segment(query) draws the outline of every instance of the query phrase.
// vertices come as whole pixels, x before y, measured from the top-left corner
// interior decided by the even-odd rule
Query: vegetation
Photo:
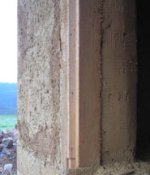
[[[14,129],[16,122],[17,118],[16,120],[16,115],[0,115],[0,130]]]
[[[13,129],[15,127],[16,121],[17,105],[17,84],[15,83],[0,83],[0,130]]]

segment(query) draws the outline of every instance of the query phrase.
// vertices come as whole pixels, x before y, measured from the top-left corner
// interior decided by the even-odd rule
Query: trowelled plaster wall
[[[78,165],[83,166],[97,163],[110,163],[123,160],[128,161],[133,160],[136,137],[136,85],[137,81],[136,76],[136,57],[135,6],[134,1],[124,0],[114,0],[116,1],[105,0],[92,1],[87,0],[87,3],[79,3],[80,8],[79,29],[79,43],[80,50],[79,55],[79,83],[79,110],[81,115],[79,117],[79,127],[75,128],[79,135],[77,148],[82,150],[77,156],[86,161]],[[67,74],[68,68],[67,57],[68,41],[67,36],[68,26],[67,22],[68,8],[67,0],[18,0],[18,85],[19,89],[18,102],[18,129],[19,133],[18,144],[18,175],[49,175],[63,175],[67,174],[66,167],[66,154],[68,147],[66,146],[68,133],[67,132],[67,124],[68,120],[67,115],[67,93]],[[86,169],[87,174],[92,175],[90,170]],[[86,174],[82,172],[74,171],[79,174]],[[93,2],[97,5],[95,9]],[[88,51],[84,44],[88,46]],[[92,35],[93,30],[96,34]],[[92,155],[92,149],[95,154]],[[100,23],[97,24],[98,18]],[[97,141],[92,144],[93,140]],[[89,12],[91,8],[93,12]],[[86,148],[90,147],[90,151]],[[91,162],[90,157],[93,157]],[[83,12],[81,8],[84,8]]]
[[[19,66],[18,75],[18,86],[19,90],[18,101],[18,129],[19,133],[18,144],[18,175],[28,175],[26,174],[35,175],[47,174],[55,175],[59,173],[63,174],[64,166],[66,165],[65,158],[66,153],[65,136],[66,128],[64,125],[64,121],[66,121],[66,80],[66,41],[66,26],[67,21],[66,4],[66,0],[39,0],[41,1],[33,0],[30,1],[26,0],[19,0],[18,3],[18,68]]]
[[[136,34],[136,10],[135,1],[125,0],[113,0],[115,1],[105,0],[103,6],[103,28],[102,51],[102,76],[103,80],[102,95],[102,159],[103,163],[111,163],[117,161],[133,161],[134,159],[136,139],[136,119],[137,111],[136,107],[137,69]]]

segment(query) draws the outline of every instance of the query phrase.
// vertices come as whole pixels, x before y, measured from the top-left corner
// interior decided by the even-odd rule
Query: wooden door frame
[[[100,77],[100,15],[99,13],[100,5],[99,1],[95,0],[92,1],[88,0],[87,1],[81,0],[68,0],[68,57],[67,72],[68,76],[67,95],[68,100],[67,107],[68,132],[67,137],[67,166],[69,169],[83,167],[87,167],[95,165],[100,164],[100,116]]]
[[[68,103],[67,106],[68,121],[68,125],[67,148],[67,167],[70,168],[76,168],[78,167],[79,149],[78,151],[79,145],[79,138],[78,140],[79,134],[79,84],[79,53],[78,55],[79,49],[79,45],[78,47],[79,41],[79,7],[79,0],[68,0],[68,51],[68,58],[67,71],[68,75],[67,90]]]

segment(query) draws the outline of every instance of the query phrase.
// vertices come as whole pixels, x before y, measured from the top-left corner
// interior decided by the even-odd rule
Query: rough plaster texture
[[[65,148],[66,139],[65,136],[66,128],[64,124],[66,115],[66,104],[65,100],[66,90],[66,44],[66,27],[66,1],[56,0],[39,0],[41,1],[33,0],[18,0],[18,66],[19,67],[18,82],[19,93],[18,100],[18,127],[19,131],[18,148],[18,175],[28,175],[26,174],[34,175],[49,174],[53,175],[58,174],[61,170],[61,175],[65,165],[66,146]]]
[[[101,8],[100,0],[89,0],[85,1],[80,1],[79,6],[80,16],[79,37],[80,35],[79,42],[79,167],[88,167],[93,166],[100,165],[100,136],[100,118],[101,114],[100,107],[101,109],[100,98],[100,91],[101,87],[100,76],[100,37],[101,39],[100,30],[100,6]]]
[[[134,157],[135,152],[136,134],[136,92],[137,80],[136,73],[137,75],[136,36],[136,20],[135,1],[125,0],[117,0],[111,1],[109,0],[105,0],[103,4],[103,20],[102,27],[103,31],[102,46],[101,53],[102,51],[102,73],[103,78],[102,99],[102,132],[103,130],[102,139],[102,157],[103,163],[111,163],[115,161],[132,161]]]
[[[82,60],[80,60],[80,84],[80,103],[83,108],[79,110],[81,115],[80,122],[80,129],[81,133],[79,149],[80,149],[79,156],[83,160],[89,159],[79,165],[85,166],[88,161],[88,166],[92,165],[94,157],[96,164],[100,162],[100,158],[106,163],[123,160],[129,160],[133,159],[135,144],[135,137],[136,127],[135,123],[136,99],[136,63],[135,30],[134,21],[135,23],[134,3],[127,0],[119,0],[111,1],[95,0],[94,2],[99,5],[99,9],[95,9],[92,1],[83,2],[80,4],[82,8],[88,4],[82,13],[81,21],[83,20],[80,27],[85,27],[81,33],[81,38],[80,43],[83,49],[80,52]],[[18,82],[19,91],[18,102],[18,127],[19,131],[18,152],[18,175],[39,175],[48,174],[52,175],[75,174],[94,174],[96,168],[74,170],[66,171],[66,127],[66,116],[67,72],[66,39],[67,13],[67,2],[64,0],[29,0],[18,0],[18,20],[19,24],[18,31],[18,65],[19,69]],[[101,114],[95,119],[96,129],[94,127],[94,121],[90,112]],[[101,106],[102,112],[97,105],[100,105],[99,101],[93,101],[99,97],[102,101]],[[94,35],[94,39],[91,31],[96,32],[101,27],[99,35]],[[88,132],[95,133],[95,138],[87,136]],[[100,17],[100,24],[95,27],[94,19],[97,21]],[[96,93],[100,86],[97,84],[102,84],[101,93]],[[92,140],[97,138],[97,145],[93,146]],[[85,145],[89,146],[90,150],[88,155],[84,154],[89,151]],[[97,81],[96,87],[90,82]],[[97,77],[95,79],[91,76],[93,72]],[[90,58],[99,56],[99,60]],[[93,52],[95,47],[95,52],[89,53],[90,48]],[[83,45],[88,45],[88,51]],[[93,45],[99,43],[99,48]],[[96,14],[101,16],[97,17],[93,18]],[[88,14],[88,20],[84,22]],[[89,43],[92,37],[93,43]],[[92,69],[88,68],[92,64]],[[90,95],[88,91],[93,91]],[[92,12],[86,13],[92,9]],[[90,99],[90,103],[86,102]],[[85,41],[88,37],[88,42]],[[91,147],[93,149],[93,156]]]
[[[136,101],[137,71],[136,38],[136,18],[135,1],[130,2],[129,0],[117,0],[113,1],[107,0],[80,1],[80,38],[79,45],[80,49],[79,56],[79,115],[80,113],[79,120],[79,162],[79,167],[92,166],[99,164],[105,164],[120,161],[133,161],[135,153],[136,135]]]

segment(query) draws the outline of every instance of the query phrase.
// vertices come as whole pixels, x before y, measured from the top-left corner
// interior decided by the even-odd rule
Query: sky
[[[11,83],[13,82],[17,82],[17,0],[0,0],[0,82],[7,82]]]

